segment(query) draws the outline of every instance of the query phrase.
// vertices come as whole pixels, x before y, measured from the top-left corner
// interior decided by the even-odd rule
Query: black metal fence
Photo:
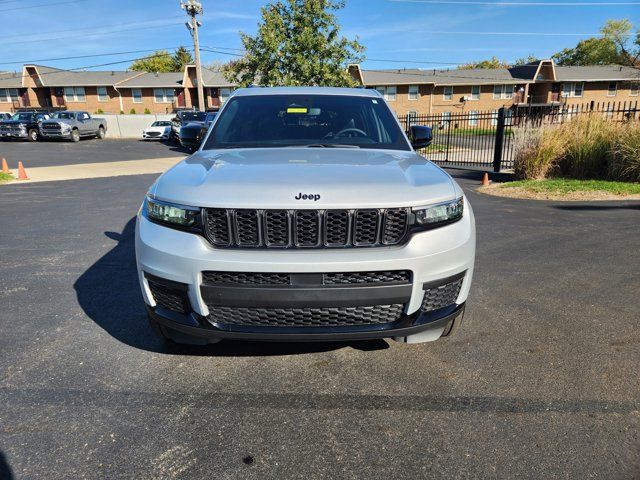
[[[433,133],[432,145],[419,152],[434,162],[442,165],[490,168],[496,171],[513,168],[515,152],[515,137],[523,130],[563,124],[581,115],[601,115],[613,122],[640,121],[639,101],[632,102],[591,102],[582,104],[568,105],[505,107],[491,111],[447,112],[439,114],[419,115],[409,114],[399,119],[406,131],[412,125],[422,125],[431,126]]]

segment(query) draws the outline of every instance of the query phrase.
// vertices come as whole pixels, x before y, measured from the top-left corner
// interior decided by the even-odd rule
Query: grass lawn
[[[552,179],[534,180],[523,180],[504,183],[499,185],[502,188],[510,188],[519,187],[535,193],[570,194],[576,192],[604,192],[615,195],[640,195],[640,183],[622,182],[599,180],[583,180],[559,178],[550,178]]]
[[[13,180],[14,178],[12,174],[8,174],[6,173],[0,172],[0,183],[7,182]]]

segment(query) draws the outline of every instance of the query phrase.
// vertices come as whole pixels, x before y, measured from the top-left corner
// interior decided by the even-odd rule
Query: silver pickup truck
[[[106,132],[106,121],[102,118],[92,118],[88,112],[84,111],[66,111],[55,113],[52,118],[40,124],[40,133],[43,138],[58,138],[67,139],[77,143],[83,137],[95,137],[101,139],[105,138]]]

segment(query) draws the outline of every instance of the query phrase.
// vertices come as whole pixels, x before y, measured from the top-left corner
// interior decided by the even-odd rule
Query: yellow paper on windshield
[[[292,114],[306,114],[308,111],[308,109],[303,107],[290,107],[287,109],[287,113]]]

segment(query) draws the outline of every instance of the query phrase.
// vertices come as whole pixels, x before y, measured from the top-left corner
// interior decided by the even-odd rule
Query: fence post
[[[502,159],[503,147],[504,143],[505,121],[505,107],[498,108],[498,112],[495,143],[493,164],[493,168],[494,172],[500,172]]]

